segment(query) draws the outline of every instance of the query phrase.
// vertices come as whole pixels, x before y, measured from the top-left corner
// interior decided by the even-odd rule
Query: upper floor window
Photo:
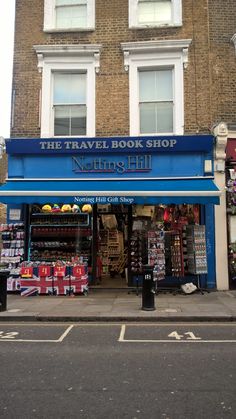
[[[75,136],[86,135],[87,117],[86,91],[87,77],[87,73],[59,72],[53,72],[53,104],[54,136]]]
[[[170,40],[148,41],[122,43],[121,46],[124,53],[124,60],[125,70],[129,72],[129,95],[130,101],[129,105],[130,115],[130,136],[163,134],[164,135],[183,135],[184,129],[184,67],[186,67],[188,62],[188,50],[191,40]]]
[[[101,45],[84,44],[78,45],[45,45],[33,46],[38,56],[38,66],[39,70],[42,74],[42,83],[41,104],[40,117],[41,137],[44,138],[67,136],[65,137],[95,137],[95,88],[96,74],[99,70]]]
[[[148,70],[140,68],[138,71],[139,87],[139,110],[140,130],[140,134],[157,133],[173,133],[173,128],[173,69],[164,68],[156,69],[151,68]]]
[[[129,26],[135,28],[155,27],[160,26],[181,26],[182,22],[182,0],[129,0]]]
[[[95,27],[95,0],[44,0],[44,31],[63,31],[86,30],[93,30]]]

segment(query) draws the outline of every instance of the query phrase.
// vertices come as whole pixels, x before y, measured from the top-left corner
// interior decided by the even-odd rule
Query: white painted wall
[[[225,177],[225,173],[219,173],[215,172],[215,183],[222,193],[220,200],[220,205],[215,205],[215,231],[216,253],[216,284],[218,290],[229,290],[228,261],[227,225],[226,202]]]
[[[228,129],[225,123],[221,122],[214,128],[214,134],[216,137],[214,171],[215,183],[221,192],[220,205],[215,205],[215,235],[216,257],[216,286],[218,290],[229,290],[228,259],[228,252],[227,229],[226,197],[226,186],[225,169],[226,149],[228,134]]]

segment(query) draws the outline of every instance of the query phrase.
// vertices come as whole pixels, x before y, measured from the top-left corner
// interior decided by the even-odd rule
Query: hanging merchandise
[[[179,277],[184,276],[184,271],[183,252],[182,237],[182,233],[179,231],[168,231],[166,232],[165,233],[165,246],[166,268],[166,275],[175,277]]]
[[[227,187],[226,189],[228,193],[227,194],[228,207],[230,208],[232,214],[236,214],[236,181],[232,179],[228,179],[227,183]]]
[[[131,247],[131,270],[132,274],[141,274],[143,271],[143,265],[147,264],[148,260],[147,245],[147,235],[145,231],[141,230],[136,230],[132,232],[132,233],[130,245]]]
[[[20,272],[20,264],[24,259],[25,235],[25,227],[23,223],[16,223],[12,224],[1,224],[0,228],[2,243],[2,247],[0,257],[0,263],[10,270],[10,274],[7,280],[7,292],[15,291],[19,290]]]
[[[165,277],[165,258],[164,235],[164,231],[160,230],[158,231],[154,231],[150,230],[149,232],[148,230],[148,265],[153,266],[154,270],[154,271],[155,280],[163,280]]]
[[[187,243],[188,265],[188,269],[189,273],[197,275],[202,274],[207,274],[208,270],[207,269],[207,260],[206,247],[205,226],[203,225],[193,225],[189,226],[186,226],[186,239]]]

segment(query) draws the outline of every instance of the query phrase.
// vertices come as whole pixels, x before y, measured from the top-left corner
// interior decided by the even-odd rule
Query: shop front
[[[8,222],[2,228],[3,246],[1,260],[9,265],[12,271],[9,288],[14,289],[14,278],[20,270],[44,283],[39,290],[43,293],[60,289],[52,281],[58,281],[58,271],[62,271],[61,276],[69,279],[71,285],[79,271],[84,280],[80,290],[86,289],[86,285],[103,288],[116,288],[133,287],[141,284],[144,265],[152,265],[158,287],[174,287],[182,283],[195,282],[202,287],[215,288],[215,251],[214,206],[218,204],[220,192],[214,184],[213,171],[213,157],[214,137],[206,135],[197,136],[90,138],[26,139],[7,139],[8,169],[8,180],[0,189],[0,202],[8,204]],[[42,274],[43,269],[51,279],[50,286],[46,287]],[[73,288],[76,294],[76,284]]]

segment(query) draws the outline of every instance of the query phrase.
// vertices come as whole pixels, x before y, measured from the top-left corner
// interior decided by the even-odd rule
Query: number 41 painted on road
[[[186,336],[188,336],[187,339],[188,340],[201,340],[201,338],[200,337],[196,337],[193,332],[186,332],[182,335],[178,334],[178,332],[176,331],[174,331],[167,336],[170,337],[177,339],[175,340],[180,340]]]

